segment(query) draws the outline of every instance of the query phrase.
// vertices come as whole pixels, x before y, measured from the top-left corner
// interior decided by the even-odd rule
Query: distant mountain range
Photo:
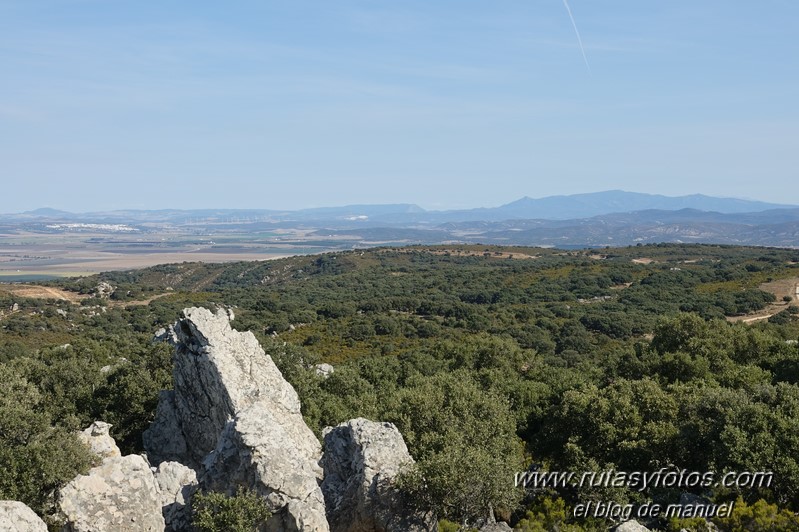
[[[502,217],[513,218],[567,219],[588,217],[606,214],[651,210],[674,210],[691,209],[724,213],[743,213],[790,207],[796,206],[773,204],[764,202],[738,199],[712,197],[699,194],[676,197],[613,190],[603,192],[579,194],[564,196],[553,196],[537,199],[526,197],[495,209]]]
[[[428,211],[414,204],[355,205],[289,211],[248,209],[156,210],[132,210],[76,214],[52,209],[43,209],[17,214],[0,215],[0,224],[42,226],[61,223],[124,224],[146,228],[148,224],[186,225],[202,227],[209,231],[262,231],[277,228],[300,228],[314,230],[327,238],[336,237],[364,246],[388,243],[478,242],[483,243],[569,247],[619,245],[656,242],[691,242],[799,247],[799,206],[699,195],[672,197],[614,190],[602,192],[548,197],[537,199],[526,197],[499,207],[443,211]]]
[[[107,212],[71,213],[66,211],[44,208],[17,214],[0,215],[4,219],[30,219],[41,218],[61,221],[74,220],[89,220],[118,223],[145,220],[182,222],[188,219],[271,218],[275,221],[378,219],[397,223],[420,222],[427,223],[453,221],[499,221],[515,219],[538,219],[561,220],[584,218],[613,213],[626,213],[645,210],[675,210],[690,209],[723,213],[741,213],[758,212],[773,209],[792,208],[798,206],[739,199],[713,197],[699,194],[675,197],[613,190],[602,192],[553,196],[536,199],[526,197],[498,207],[461,210],[429,211],[413,204],[353,205],[295,210],[253,209],[207,209],[185,210],[174,209],[152,210],[122,210]]]

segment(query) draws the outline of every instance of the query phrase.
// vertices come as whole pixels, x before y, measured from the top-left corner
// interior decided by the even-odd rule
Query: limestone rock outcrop
[[[101,464],[93,468],[85,475],[80,475],[61,489],[57,503],[58,515],[66,521],[63,530],[67,532],[84,532],[104,530],[117,530],[121,532],[164,531],[164,523],[160,491],[148,463],[142,456],[134,455],[123,456],[109,432],[112,425],[96,420],[92,425],[78,434],[78,438],[101,460]]]
[[[512,530],[508,524],[504,522],[500,522],[498,523],[493,523],[487,524],[480,528],[478,532],[511,532]]]
[[[176,351],[174,358],[174,392],[171,396],[181,432],[187,445],[187,457],[198,463],[202,462],[206,455],[216,448],[219,437],[229,420],[254,402],[261,402],[288,415],[300,415],[300,404],[296,392],[284,379],[272,360],[264,352],[252,332],[241,333],[231,329],[227,312],[221,309],[215,314],[204,308],[184,309],[184,318],[175,325]],[[313,437],[309,428],[305,427],[305,432]],[[157,449],[147,448],[148,454]]]
[[[197,470],[201,488],[232,493],[240,486],[255,490],[266,499],[270,509],[276,514],[266,525],[275,530],[328,530],[320,484],[323,473],[320,467],[321,446],[311,430],[304,423],[297,394],[250,332],[242,333],[230,328],[230,315],[222,309],[215,314],[204,308],[184,309],[184,317],[173,328],[176,345],[173,374],[174,392],[161,394],[155,422],[145,434],[144,443],[149,457],[155,463],[167,459],[176,460]]]
[[[47,532],[47,527],[44,521],[37,515],[26,505],[21,502],[15,501],[0,501],[0,532]]]
[[[202,308],[188,308],[169,334],[160,334],[175,344],[173,379],[174,391],[161,392],[155,420],[144,436],[144,445],[151,463],[159,465],[156,476],[167,526],[176,531],[187,529],[189,499],[196,490],[236,493],[241,486],[261,495],[274,515],[264,526],[268,532],[287,531],[408,532],[437,530],[435,518],[410,508],[395,483],[398,473],[414,463],[396,426],[357,418],[325,431],[326,452],[323,459],[320,444],[301,416],[299,397],[251,333],[241,333],[230,328],[231,314],[223,310],[214,313]]]
[[[162,462],[158,467],[154,475],[159,489],[162,512],[167,530],[183,531],[189,527],[191,514],[190,507],[190,500],[198,485],[196,473],[193,469],[177,462]]]
[[[92,452],[103,460],[110,458],[120,457],[121,453],[113,438],[110,435],[111,424],[101,421],[96,421],[85,430],[78,434],[78,439],[88,446]]]
[[[644,526],[640,524],[635,520],[629,520],[622,523],[615,528],[613,532],[650,532],[650,530]]]
[[[64,532],[91,532],[111,530],[122,532],[162,532],[165,528],[160,494],[148,463],[140,455],[130,455],[122,457],[108,457],[98,466],[90,470],[87,475],[79,475],[61,490],[58,503],[59,513],[65,517]]]
[[[335,372],[335,368],[331,365],[326,363],[319,364],[315,364],[314,368],[316,375],[317,375],[326,379]]]
[[[101,281],[95,288],[95,295],[100,298],[107,299],[113,294],[116,289],[117,288],[105,281]]]
[[[190,526],[190,499],[197,487],[197,476],[194,470],[177,462],[162,462],[157,469],[151,468],[146,459],[138,455],[123,456],[109,432],[111,425],[101,421],[96,421],[89,427],[77,435],[101,461],[100,465],[90,470],[87,475],[78,476],[60,491],[55,517],[64,520],[64,532],[117,530],[122,531],[173,531],[188,530]]]
[[[319,486],[322,474],[318,461],[321,454],[315,436],[305,437],[304,431],[298,431],[295,420],[282,417],[258,402],[243,411],[227,425],[221,436],[218,447],[204,461],[203,487],[217,491],[230,491],[230,486],[242,485],[255,490],[266,498],[270,511],[284,511],[275,518],[275,530],[327,530],[323,496]]]
[[[196,461],[189,459],[187,443],[182,431],[178,413],[175,404],[175,392],[164,390],[159,393],[159,397],[155,419],[149,428],[143,432],[142,438],[150,463],[157,464],[167,461],[178,461],[187,465],[197,466]]]
[[[418,513],[404,503],[402,495],[393,482],[402,469],[414,464],[402,436],[393,424],[373,422],[362,418],[357,418],[324,430],[325,454],[323,460],[325,476],[322,488],[325,498],[328,520],[333,531],[364,532],[424,531],[437,529],[436,521],[432,516]]]
[[[174,338],[174,333],[172,329],[167,330],[166,328],[159,328],[154,334],[152,340],[155,343],[170,341],[176,341],[176,338]]]

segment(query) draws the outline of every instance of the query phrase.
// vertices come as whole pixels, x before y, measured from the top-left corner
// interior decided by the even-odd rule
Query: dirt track
[[[142,300],[124,301],[114,301],[109,303],[109,306],[114,307],[126,307],[124,308],[135,306],[146,306],[151,302],[155,300],[168,295],[173,292],[165,292]]]
[[[2,285],[3,291],[17,296],[34,299],[53,299],[78,304],[92,295],[79,294],[51,287],[32,285]],[[108,306],[115,307],[143,306],[148,304],[152,301],[168,295],[172,292],[166,292],[155,295],[142,300],[124,301],[107,301]]]
[[[727,317],[727,321],[750,323],[767,319],[785,309],[791,304],[796,304],[799,297],[799,277],[792,277],[794,278],[782,279],[765,283],[758,287],[762,290],[774,294],[776,298],[775,302],[770,304],[762,310],[751,314],[740,316]],[[782,299],[786,296],[790,296],[792,299],[789,303]]]
[[[50,287],[31,285],[4,285],[2,290],[21,297],[37,299],[53,299],[78,303],[89,296]]]

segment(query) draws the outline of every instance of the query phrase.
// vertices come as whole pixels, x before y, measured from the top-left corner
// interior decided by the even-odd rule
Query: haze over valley
[[[650,243],[704,243],[790,247],[799,246],[799,206],[698,195],[675,197],[615,191],[533,199],[527,197],[499,207],[448,211],[431,211],[412,204],[356,205],[291,211],[242,209],[149,210],[73,213],[44,208],[29,212],[0,215],[0,280],[13,281],[77,275],[187,261],[220,262],[263,259],[369,247],[426,244],[485,244],[572,248],[622,246]]]

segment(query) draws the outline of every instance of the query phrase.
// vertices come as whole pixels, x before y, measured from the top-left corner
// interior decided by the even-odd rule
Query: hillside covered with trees
[[[152,339],[157,330],[171,326],[185,306],[228,307],[235,312],[234,328],[253,331],[301,398],[304,419],[319,436],[325,427],[358,417],[396,423],[417,463],[403,478],[403,486],[416,505],[435,510],[444,531],[475,523],[490,511],[520,530],[606,530],[610,519],[574,517],[574,506],[585,502],[676,503],[689,492],[717,504],[734,502],[732,515],[713,520],[723,530],[796,530],[799,526],[799,308],[794,296],[760,289],[780,283],[792,288],[799,279],[799,250],[663,244],[576,251],[519,247],[449,246],[370,249],[268,261],[219,264],[183,263],[48,283],[50,287],[73,293],[76,301],[24,298],[0,284],[0,499],[20,500],[47,516],[57,488],[91,465],[92,459],[73,434],[99,418],[114,425],[112,433],[126,454],[143,451],[141,435],[153,419],[159,391],[171,387],[171,348]],[[595,485],[523,490],[515,485],[516,475],[527,470],[652,472],[664,468],[703,472],[771,472],[774,480],[767,486],[699,486],[689,489]],[[661,530],[704,529],[704,519],[659,518],[646,523]],[[334,373],[321,376],[316,364],[332,364]],[[757,312],[763,320],[733,320]],[[96,291],[101,282],[112,290]]]

